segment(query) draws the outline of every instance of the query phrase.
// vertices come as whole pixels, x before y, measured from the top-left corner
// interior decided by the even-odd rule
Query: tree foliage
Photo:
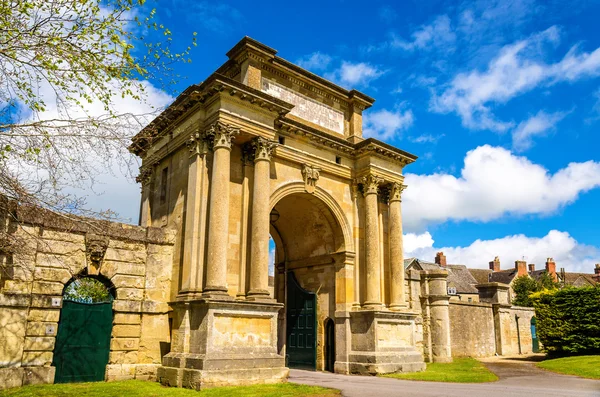
[[[536,292],[547,289],[550,290],[557,289],[560,285],[556,282],[555,282],[551,275],[544,271],[537,279],[532,278],[527,275],[520,276],[512,283],[512,288],[515,295],[511,303],[516,306],[529,307],[533,307],[533,302],[530,297],[530,295]]]
[[[595,287],[583,287],[579,288],[569,287],[559,290],[545,290],[532,294],[531,298],[535,309],[537,322],[537,330],[539,338],[545,349],[551,354],[559,355],[572,354],[600,354],[600,287]]]
[[[84,184],[93,185],[97,175],[112,168],[115,161],[129,170],[133,160],[126,152],[131,136],[148,122],[148,117],[157,111],[147,99],[150,91],[158,91],[154,86],[167,87],[176,80],[172,67],[175,61],[189,62],[189,47],[177,52],[171,50],[173,43],[170,30],[155,21],[155,11],[147,8],[144,0],[0,0],[0,193],[21,203],[33,204],[56,210],[89,215],[81,200],[66,192],[68,187],[80,187]],[[133,110],[116,108],[115,103],[126,99],[143,105]]]
[[[110,292],[104,284],[98,280],[89,277],[85,277],[74,280],[66,289],[64,295],[64,299],[78,302],[91,303],[110,302],[112,299]]]

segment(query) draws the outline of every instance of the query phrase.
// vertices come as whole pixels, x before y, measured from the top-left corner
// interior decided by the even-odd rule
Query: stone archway
[[[276,246],[276,277],[275,281],[276,297],[279,302],[285,304],[286,318],[279,325],[280,348],[286,343],[291,347],[285,351],[291,367],[295,360],[294,354],[299,351],[298,344],[308,342],[296,340],[297,335],[312,334],[309,327],[316,327],[316,339],[311,341],[316,359],[315,368],[320,371],[326,368],[325,345],[325,320],[335,318],[337,273],[341,257],[345,257],[346,247],[353,242],[344,231],[345,218],[341,211],[336,214],[336,202],[323,191],[311,195],[305,191],[302,184],[290,184],[275,192],[272,199],[271,223],[270,231]],[[295,307],[305,301],[295,296],[300,291],[316,295],[316,306]],[[314,314],[308,313],[311,309]]]

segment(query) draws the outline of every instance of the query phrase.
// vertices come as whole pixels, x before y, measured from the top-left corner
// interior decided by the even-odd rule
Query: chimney
[[[492,272],[496,272],[500,271],[500,261],[498,256],[496,256],[493,261],[489,262],[489,269],[492,270],[494,271]]]
[[[600,283],[600,264],[596,264],[595,266],[593,279],[598,283]]]
[[[517,277],[518,277],[529,274],[527,272],[527,265],[526,261],[520,260],[522,261],[515,261],[515,270],[517,270]]]
[[[554,258],[547,258],[546,265],[545,263],[546,272],[552,277],[555,282],[558,281],[557,275],[556,272],[556,264],[553,259]]]
[[[445,268],[447,264],[446,259],[446,257],[443,252],[437,252],[435,259],[435,263]]]
[[[535,264],[529,264],[528,267],[529,273],[533,273],[535,270]]]

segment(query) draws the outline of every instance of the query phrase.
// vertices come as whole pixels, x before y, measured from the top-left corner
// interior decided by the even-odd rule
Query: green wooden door
[[[287,286],[287,303],[286,316],[287,338],[286,355],[288,368],[316,369],[316,294],[305,290],[301,287],[294,276],[293,272],[289,272]]]
[[[539,340],[537,336],[536,322],[536,318],[532,316],[531,323],[532,346],[532,352],[535,353],[539,353],[540,349],[539,348]]]
[[[56,368],[55,383],[102,381],[105,379],[105,372],[109,357],[111,330],[112,332],[112,303],[82,303],[70,301],[64,301],[61,313],[53,359],[53,364]]]

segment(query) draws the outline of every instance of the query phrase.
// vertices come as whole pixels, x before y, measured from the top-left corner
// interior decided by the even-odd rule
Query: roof
[[[582,286],[593,285],[597,284],[593,278],[594,274],[585,273],[565,272],[564,274],[565,278],[564,282],[567,284],[572,285],[577,287]],[[561,278],[561,273],[556,274]]]
[[[469,270],[465,265],[448,264],[446,268],[448,271],[448,285],[456,288],[457,293],[471,293],[476,294],[479,292],[475,286],[478,282],[472,275]]]
[[[510,284],[516,276],[517,274],[517,270],[513,268],[513,269],[502,270],[495,272],[490,273],[489,282],[498,282],[506,284]]]
[[[490,282],[490,275],[493,271],[490,269],[480,269],[470,268],[468,269],[472,276],[477,282],[479,284],[487,283]]]

